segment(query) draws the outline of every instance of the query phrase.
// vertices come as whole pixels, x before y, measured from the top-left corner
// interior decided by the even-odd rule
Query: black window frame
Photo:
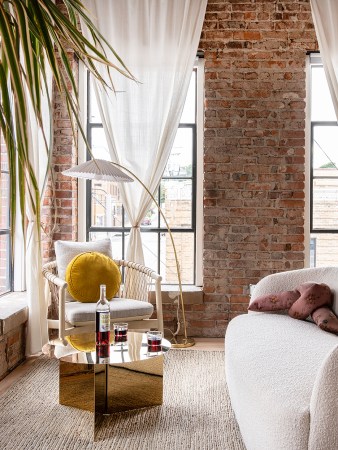
[[[197,69],[194,68],[196,84],[195,85],[195,123],[180,123],[178,129],[192,129],[192,172],[191,176],[163,176],[155,194],[155,198],[161,199],[161,190],[162,180],[191,180],[192,184],[191,215],[191,227],[170,227],[170,230],[175,240],[175,234],[180,233],[186,233],[193,234],[193,279],[191,283],[181,283],[187,285],[195,285],[196,281],[196,218],[197,196]],[[86,204],[86,240],[90,241],[90,233],[98,232],[112,232],[121,233],[122,247],[122,259],[125,259],[126,251],[126,236],[131,230],[131,226],[125,226],[125,211],[122,205],[122,227],[96,227],[91,225],[92,215],[92,185],[91,180],[87,180],[85,192]],[[158,227],[141,227],[141,233],[157,233],[158,254],[157,259],[157,268],[152,268],[161,274],[161,234],[168,233],[167,227],[161,225],[160,211],[157,211]],[[86,130],[87,138],[90,148],[92,144],[92,130],[98,128],[103,129],[102,123],[90,121],[90,112],[91,108],[90,101],[91,92],[90,87],[90,75],[87,71],[87,117],[86,121],[87,125]],[[90,161],[91,155],[87,149],[86,159]],[[170,283],[166,280],[166,284],[178,284],[176,283]]]
[[[325,241],[330,243],[331,236],[335,244],[338,236],[338,222],[332,226],[324,228],[323,223],[316,221],[316,227],[314,222],[315,212],[315,199],[314,190],[315,180],[330,180],[337,179],[338,175],[322,176],[324,175],[315,175],[314,159],[315,155],[315,146],[321,148],[320,143],[316,141],[316,127],[338,127],[338,120],[313,120],[312,112],[310,112],[309,126],[310,130],[309,179],[309,262],[309,267],[318,267],[323,265],[322,256],[325,262]],[[312,97],[312,79],[313,69],[317,67],[323,69],[320,52],[309,52],[309,65],[310,81],[309,86]],[[336,165],[327,154],[328,162],[333,162],[333,167]],[[313,107],[310,100],[311,109]],[[327,235],[327,240],[323,237]],[[323,150],[325,155],[325,148]],[[336,263],[330,263],[331,265]]]
[[[338,234],[338,226],[335,228],[315,228],[313,224],[314,218],[314,213],[313,215],[314,207],[314,195],[313,188],[314,180],[319,179],[338,179],[338,175],[336,176],[324,177],[326,176],[318,176],[314,175],[314,166],[313,162],[314,158],[314,146],[315,142],[314,135],[315,135],[314,130],[316,126],[325,127],[334,127],[338,128],[338,123],[334,121],[311,121],[311,146],[310,169],[310,233],[323,234]]]

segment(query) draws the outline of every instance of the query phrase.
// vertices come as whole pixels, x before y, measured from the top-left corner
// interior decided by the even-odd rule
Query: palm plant
[[[50,70],[55,88],[63,97],[72,123],[74,137],[79,107],[77,85],[77,81],[74,77],[68,52],[74,52],[77,57],[87,68],[93,77],[99,80],[108,88],[114,88],[112,83],[106,84],[97,69],[97,63],[104,65],[107,71],[116,70],[130,78],[134,78],[114,50],[101,34],[90,18],[88,12],[80,0],[63,0],[67,14],[63,13],[59,6],[52,0],[0,0],[0,123],[3,140],[7,149],[10,185],[11,230],[15,230],[15,219],[18,206],[16,200],[18,187],[23,226],[25,225],[25,203],[29,201],[36,217],[36,222],[40,224],[40,198],[41,194],[29,155],[31,116],[28,111],[33,111],[44,142],[44,148],[50,161],[52,139],[43,128],[42,105],[42,91],[47,93],[50,111],[52,107],[51,99],[48,95],[47,76]],[[80,20],[87,28],[91,37],[87,39],[79,29]],[[114,63],[108,60],[106,48],[114,57]],[[84,133],[78,121],[78,128],[84,138]],[[71,92],[67,89],[70,84]]]

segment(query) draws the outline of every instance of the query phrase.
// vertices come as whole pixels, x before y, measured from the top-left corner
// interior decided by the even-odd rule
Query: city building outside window
[[[179,260],[184,262],[181,266],[182,284],[199,284],[201,265],[200,253],[201,239],[197,237],[201,234],[201,225],[198,221],[198,208],[202,208],[202,201],[199,196],[203,188],[197,184],[202,182],[202,177],[197,175],[202,161],[202,145],[199,141],[198,124],[202,115],[198,112],[201,101],[199,87],[204,85],[199,78],[203,73],[201,64],[193,71],[184,109],[171,153],[160,184],[155,196],[166,217],[173,235]],[[86,184],[86,240],[95,240],[107,237],[111,239],[114,259],[125,258],[131,225],[125,213],[117,184],[109,182],[95,180]],[[174,255],[168,232],[155,204],[151,204],[141,223],[142,240],[146,265],[157,271],[163,276],[163,283],[177,284],[177,276]],[[90,80],[87,82],[87,135],[94,157],[109,160],[109,152]]]
[[[311,131],[310,188],[310,267],[338,265],[338,125],[323,67],[319,54],[310,54],[310,85]]]

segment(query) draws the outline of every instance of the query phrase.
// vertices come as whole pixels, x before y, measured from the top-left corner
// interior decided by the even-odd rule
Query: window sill
[[[7,334],[12,330],[16,328],[27,321],[28,317],[28,308],[27,303],[26,292],[11,292],[0,297],[0,336]]]
[[[182,286],[184,305],[195,304],[203,304],[203,291],[201,287],[190,285],[184,285]],[[175,299],[179,293],[179,289],[178,285],[170,285],[162,284],[162,290],[161,288],[162,296],[162,304],[172,304]],[[155,301],[154,296],[154,291],[151,294],[151,300],[152,304]]]

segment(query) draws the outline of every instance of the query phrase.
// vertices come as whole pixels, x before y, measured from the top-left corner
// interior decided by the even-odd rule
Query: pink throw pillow
[[[283,291],[279,293],[275,294],[264,295],[256,298],[249,306],[248,309],[252,311],[261,311],[265,312],[270,311],[286,310],[290,308],[293,303],[301,296],[298,290],[294,290],[292,291]]]
[[[310,282],[301,284],[297,289],[298,289],[300,293],[300,297],[296,300],[290,308],[288,312],[290,316],[294,318],[303,320],[307,318],[312,312],[321,307],[326,306],[332,306],[333,302],[333,296],[330,288],[325,284],[319,284]]]
[[[321,329],[338,335],[338,319],[337,317],[332,310],[327,307],[321,307],[317,309],[312,313],[312,318],[314,321]]]

